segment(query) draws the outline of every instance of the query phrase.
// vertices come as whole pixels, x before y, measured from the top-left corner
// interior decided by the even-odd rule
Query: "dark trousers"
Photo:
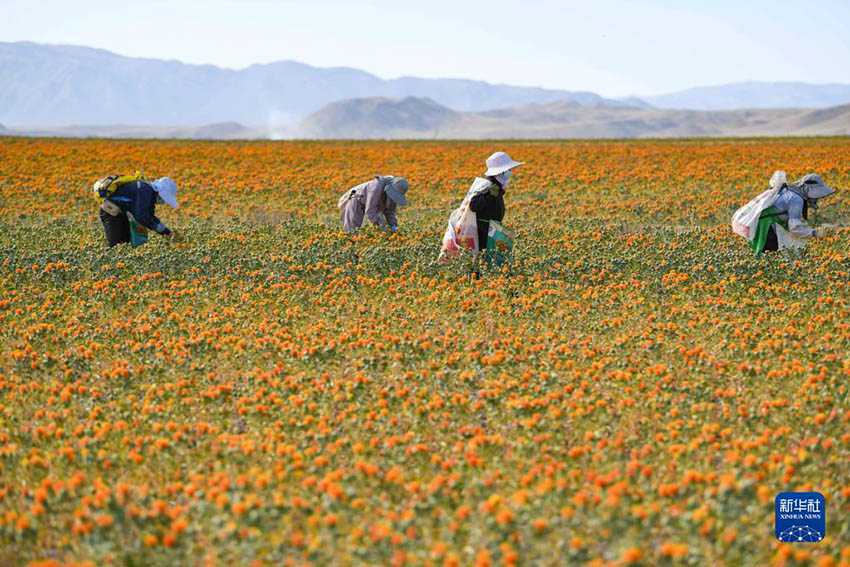
[[[99,215],[104,226],[105,234],[108,246],[112,247],[118,244],[127,243],[131,242],[129,221],[126,214],[123,212],[116,217],[110,215],[101,209]]]
[[[489,230],[489,219],[483,219],[479,216],[477,219],[477,225],[479,241],[479,250],[484,251],[486,247]]]
[[[763,251],[776,251],[779,249],[778,244],[778,240],[774,226],[775,225],[771,225],[768,232]]]

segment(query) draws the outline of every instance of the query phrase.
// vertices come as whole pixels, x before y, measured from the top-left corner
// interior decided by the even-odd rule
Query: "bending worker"
[[[339,199],[338,206],[341,210],[341,218],[344,230],[350,232],[362,227],[367,219],[371,224],[395,232],[398,227],[396,208],[408,205],[406,195],[409,185],[405,178],[393,176],[378,176],[373,179],[351,188]]]
[[[834,193],[833,189],[825,185],[818,174],[808,174],[789,186],[780,176],[778,183],[780,190],[774,202],[761,213],[753,245],[756,252],[773,251],[787,248],[794,249],[803,247],[809,238],[824,236],[826,228],[814,229],[807,225],[809,209],[817,209],[819,200]]]
[[[176,234],[154,215],[156,203],[165,203],[176,209],[178,208],[177,195],[178,188],[174,181],[166,176],[151,182],[140,179],[122,183],[115,188],[110,187],[101,205],[100,218],[103,224],[108,247],[112,247],[118,244],[131,242],[129,214],[137,224],[170,238]],[[104,179],[98,183],[103,184]]]

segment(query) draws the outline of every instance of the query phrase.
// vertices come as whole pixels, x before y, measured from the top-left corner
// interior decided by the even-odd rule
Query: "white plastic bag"
[[[786,185],[786,175],[784,171],[776,171],[771,178],[770,183],[771,188],[765,191],[735,212],[732,218],[732,228],[734,232],[747,239],[752,241],[755,237],[756,231],[760,217],[763,210],[773,205],[778,197],[780,190]]]
[[[477,216],[470,208],[471,199],[479,193],[489,188],[491,181],[484,179],[476,178],[463,200],[460,206],[451,213],[446,231],[443,237],[439,260],[444,261],[459,256],[461,250],[466,249],[476,252],[481,249],[478,237]]]
[[[452,212],[449,219],[447,228],[442,240],[442,244],[439,259],[444,260],[457,257],[462,249],[477,251],[479,247],[477,225],[477,215],[469,208],[469,203],[465,201],[459,208]]]
[[[785,170],[777,170],[773,174],[769,183],[770,188],[775,189],[781,189],[787,185],[787,178]]]
[[[765,191],[735,212],[732,218],[732,228],[734,232],[749,240],[754,240],[757,227],[762,211],[774,203],[778,195],[778,189],[770,189]]]

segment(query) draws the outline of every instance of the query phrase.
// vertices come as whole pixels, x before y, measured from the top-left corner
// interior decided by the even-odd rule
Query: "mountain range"
[[[41,130],[80,125],[76,129],[122,125],[163,128],[238,123],[249,129],[271,129],[295,123],[328,104],[348,99],[417,97],[434,101],[438,105],[455,112],[483,112],[530,105],[573,103],[583,108],[604,107],[716,110],[748,108],[821,108],[850,102],[850,84],[814,85],[802,83],[742,83],[696,88],[663,95],[610,99],[591,92],[515,86],[462,79],[430,79],[407,77],[386,80],[361,70],[346,67],[318,68],[291,60],[255,65],[239,70],[152,59],[128,57],[89,47],[38,44],[29,42],[0,43],[0,122],[13,129]]]
[[[604,103],[615,105],[624,104],[592,93],[503,85],[463,79],[425,79],[410,77],[385,80],[363,71],[350,68],[316,68],[292,60],[253,66],[240,70],[224,69],[210,65],[192,65],[179,62],[127,57],[94,48],[17,42],[0,44],[0,123],[17,126],[49,126],[127,124],[138,125],[194,125],[234,121],[250,126],[269,127],[293,122],[329,103],[342,99],[375,96],[395,97],[408,96],[428,97],[456,111],[479,111],[525,104],[569,100],[584,105]]]

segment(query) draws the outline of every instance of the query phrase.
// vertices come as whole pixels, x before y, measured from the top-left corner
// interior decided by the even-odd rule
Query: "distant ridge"
[[[850,84],[810,84],[798,82],[758,82],[752,81],[710,86],[701,86],[663,95],[642,97],[648,103],[659,108],[693,109],[700,110],[723,110],[757,108],[823,108],[850,103]]]
[[[474,139],[512,138],[523,139],[556,138],[605,138],[850,135],[850,104],[824,109],[777,109],[717,111],[665,110],[603,105],[585,107],[573,101],[537,104],[480,112],[454,112],[427,98],[408,97],[398,98],[370,97],[334,102],[312,114],[295,125],[279,129],[250,128],[233,122],[194,126],[139,126],[129,125],[75,126],[21,130],[0,128],[0,135],[123,138],[235,139],[292,138],[335,139]]]
[[[41,137],[106,138],[150,138],[173,139],[259,139],[268,138],[268,131],[264,129],[250,128],[234,122],[196,126],[155,126],[119,125],[75,125],[60,127],[44,127],[28,129],[0,129],[0,133],[4,135]]]
[[[666,110],[603,105],[587,107],[572,101],[536,104],[482,112],[459,113],[439,106],[433,100],[408,97],[401,99],[375,98],[355,99],[333,103],[312,114],[293,127],[278,133],[280,137],[297,138],[433,138],[451,139],[536,138],[630,138],[653,137],[840,135],[850,135],[850,104],[827,109],[778,109],[718,111]]]
[[[439,105],[429,98],[418,98],[414,97],[392,98],[373,97],[347,100],[329,104],[300,122],[297,132],[298,137],[311,138],[378,138],[411,137],[428,138],[437,137],[441,126],[456,122],[460,115],[454,111]]]
[[[529,139],[552,138],[604,138],[850,135],[850,104],[824,109],[777,109],[717,111],[665,110],[603,105],[587,107],[572,101],[537,104],[480,112],[454,112],[427,98],[407,97],[399,98],[370,97],[333,102],[294,125],[278,129],[251,128],[232,122],[193,126],[148,126],[120,125],[49,127],[30,129],[4,129],[0,124],[0,135],[9,136],[132,138],[225,139],[303,138],[312,139],[483,139],[506,138]]]

